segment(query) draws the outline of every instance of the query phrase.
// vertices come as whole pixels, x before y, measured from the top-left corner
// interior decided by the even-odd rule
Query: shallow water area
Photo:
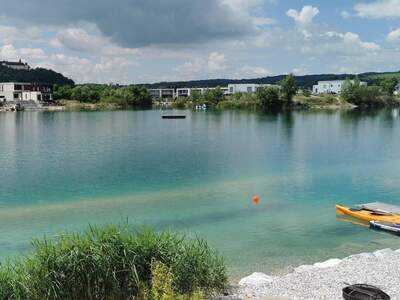
[[[51,237],[64,230],[82,230],[89,224],[117,223],[127,221],[136,226],[148,225],[160,229],[171,229],[205,237],[210,243],[224,254],[231,276],[236,277],[255,271],[278,273],[289,267],[390,247],[394,249],[400,248],[400,240],[396,237],[336,219],[335,203],[352,204],[378,200],[400,205],[400,121],[397,109],[368,112],[298,112],[278,114],[265,114],[239,111],[205,112],[178,111],[188,117],[184,120],[163,120],[161,111],[86,112],[29,112],[0,114],[0,252],[2,258],[29,253],[31,238]],[[255,194],[260,196],[260,203],[254,206],[252,198]]]

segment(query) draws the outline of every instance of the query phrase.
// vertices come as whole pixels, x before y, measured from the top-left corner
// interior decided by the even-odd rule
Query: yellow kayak
[[[336,212],[337,214],[346,215],[362,220],[367,221],[377,221],[400,224],[400,215],[397,215],[390,213],[375,211],[373,211],[365,209],[354,209],[350,208],[340,205],[336,205]]]

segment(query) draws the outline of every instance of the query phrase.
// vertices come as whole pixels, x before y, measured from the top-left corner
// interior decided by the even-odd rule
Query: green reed
[[[226,271],[222,257],[216,252],[202,238],[191,239],[179,234],[168,232],[159,233],[148,229],[133,230],[126,226],[108,226],[104,227],[91,227],[83,234],[62,234],[54,240],[45,239],[33,241],[33,255],[0,266],[0,299],[139,299],[143,289],[152,289],[152,266],[156,263],[160,263],[171,271],[173,292],[182,295],[189,295],[200,291],[206,294],[221,290],[225,287],[227,282]]]

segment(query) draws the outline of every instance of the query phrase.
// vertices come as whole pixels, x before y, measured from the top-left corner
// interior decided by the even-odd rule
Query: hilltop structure
[[[20,59],[18,62],[4,61],[0,61],[0,65],[3,66],[16,70],[30,70],[30,65],[29,67],[28,63],[23,63]]]

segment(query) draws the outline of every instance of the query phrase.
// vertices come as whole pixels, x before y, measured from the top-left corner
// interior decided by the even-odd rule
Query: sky
[[[153,82],[218,78],[254,78],[291,73],[298,75],[330,73],[359,73],[373,71],[400,71],[400,0],[336,0],[332,1],[274,0],[74,0],[0,0],[0,60],[22,60],[34,67],[50,68],[67,76],[79,83],[149,83]]]

